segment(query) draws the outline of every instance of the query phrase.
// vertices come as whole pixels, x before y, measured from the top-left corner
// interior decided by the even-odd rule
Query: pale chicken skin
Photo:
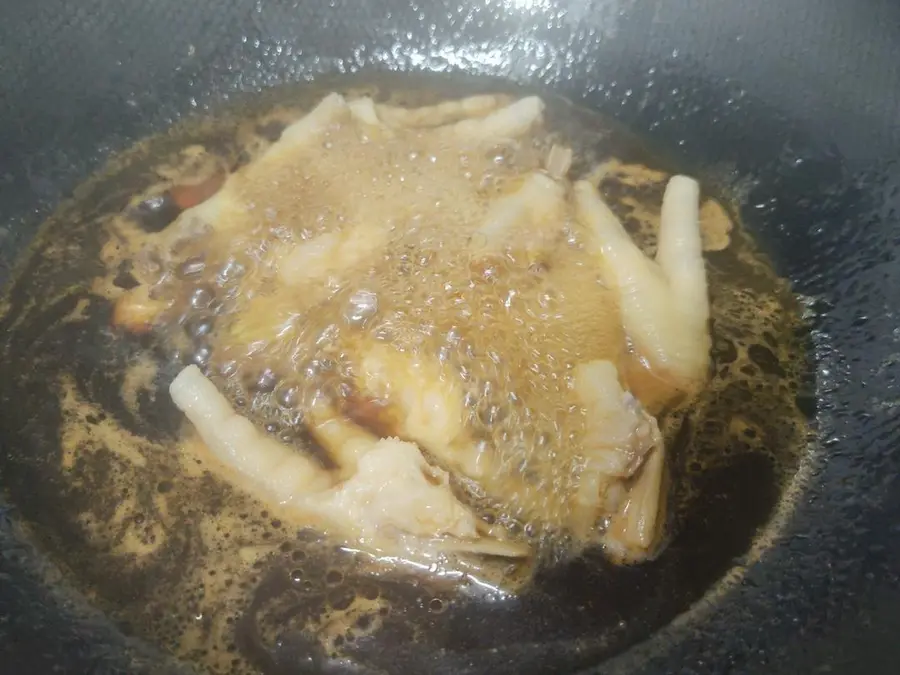
[[[481,537],[473,513],[450,492],[447,472],[428,464],[415,444],[391,438],[380,440],[344,421],[338,422],[345,429],[326,432],[321,436],[335,443],[329,447],[346,461],[352,461],[354,465],[350,478],[341,481],[339,472],[329,472],[255,428],[247,419],[235,413],[226,399],[196,366],[188,366],[177,376],[170,387],[171,396],[216,458],[246,481],[245,485],[259,497],[299,511],[320,515],[351,543],[366,545],[376,550],[395,548],[390,544],[402,544],[402,553],[411,556],[426,554],[436,547],[451,551],[458,541],[466,550],[479,550]],[[522,555],[522,548],[495,540],[487,546],[493,554],[514,556]]]
[[[319,516],[341,540],[388,555],[452,549],[511,556],[525,556],[534,542],[486,524],[477,504],[487,503],[509,518],[567,538],[576,549],[601,544],[616,561],[638,561],[654,555],[664,523],[666,453],[656,414],[700,390],[707,376],[710,343],[707,283],[700,236],[698,183],[684,176],[671,177],[661,204],[658,252],[652,261],[638,247],[590,181],[570,179],[574,150],[545,135],[542,99],[480,96],[410,110],[331,94],[251,163],[227,177],[215,195],[183,213],[167,230],[146,236],[143,244],[170,263],[201,255],[219,276],[208,277],[219,293],[214,328],[202,336],[212,355],[208,361],[185,369],[172,384],[172,397],[210,450],[256,497]],[[269,435],[232,409],[228,396],[256,396],[307,431],[331,458],[328,467]],[[117,323],[136,332],[167,325],[181,306],[135,292],[117,305]],[[469,491],[452,490],[454,478]]]

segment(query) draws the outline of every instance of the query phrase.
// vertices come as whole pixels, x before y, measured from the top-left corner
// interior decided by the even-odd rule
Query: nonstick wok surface
[[[649,639],[599,666],[602,673],[895,672],[900,646],[894,636],[900,624],[900,455],[900,404],[896,376],[900,355],[900,269],[897,264],[900,171],[897,166],[900,65],[895,58],[900,29],[900,8],[893,3],[811,0],[805,2],[513,0],[501,2],[297,2],[266,0],[178,3],[41,0],[0,9],[0,261],[4,280],[49,211],[114,152],[186,115],[196,114],[243,91],[369,68],[490,75],[552,89],[620,119],[701,176],[722,175],[747,188],[742,215],[778,268],[810,302],[811,332],[816,360],[814,402],[817,438],[805,486],[782,536],[760,561],[734,560],[744,575],[725,595],[699,605]],[[59,579],[53,568],[24,537],[13,504],[0,508],[0,652],[4,673],[154,673],[179,671],[151,648],[124,636]],[[552,672],[584,644],[559,642],[513,646],[508,652],[535,672]],[[16,401],[6,394],[0,404],[0,449],[8,453],[16,441]],[[451,654],[440,667],[446,672],[481,672],[489,654]],[[492,672],[527,672],[501,660]]]

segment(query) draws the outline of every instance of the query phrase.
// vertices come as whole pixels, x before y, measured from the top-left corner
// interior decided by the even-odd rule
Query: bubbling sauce
[[[577,527],[573,496],[581,485],[589,414],[575,395],[578,364],[611,360],[659,427],[672,475],[661,487],[660,518],[652,549],[655,567],[667,571],[665,543],[690,526],[708,471],[729,465],[729,457],[767,457],[759,480],[775,486],[759,495],[776,495],[802,452],[806,422],[797,405],[804,360],[799,319],[789,293],[730,215],[727,202],[702,193],[699,214],[713,319],[712,379],[702,387],[650,366],[624,331],[619,300],[599,268],[595,250],[572,209],[553,212],[554,229],[547,235],[538,216],[525,220],[518,235],[491,249],[484,228],[493,204],[518,192],[534,173],[551,174],[559,147],[575,151],[568,174],[595,187],[645,255],[656,254],[663,191],[672,172],[627,135],[568,103],[549,99],[541,125],[508,142],[450,143],[437,126],[490,116],[477,106],[492,98],[491,111],[524,99],[503,94],[477,97],[463,114],[446,103],[447,89],[392,87],[342,92],[348,102],[371,94],[395,128],[366,120],[327,130],[306,154],[254,178],[253,168],[312,107],[312,93],[299,104],[295,92],[143,144],[96,184],[128,183],[115,207],[78,208],[100,194],[87,188],[45,231],[36,255],[52,261],[67,237],[91,255],[52,296],[61,316],[51,331],[38,305],[11,300],[4,313],[15,328],[7,351],[21,349],[29,330],[44,330],[37,361],[74,330],[109,346],[108,353],[91,353],[92,366],[112,372],[103,381],[75,366],[51,368],[59,418],[49,427],[60,450],[50,501],[69,513],[52,519],[32,509],[35,532],[51,549],[68,540],[66,563],[80,586],[130,630],[213,672],[309,672],[351,662],[394,673],[391,657],[379,644],[408,644],[412,650],[487,648],[493,643],[460,627],[481,612],[505,612],[495,640],[538,640],[514,617],[555,594],[535,568],[581,565],[604,540],[614,508]],[[326,476],[342,470],[314,419],[323,403],[343,420],[377,436],[415,436],[372,382],[380,368],[418,395],[431,371],[459,396],[460,425],[474,448],[491,447],[490,475],[476,481],[422,441],[427,460],[448,475],[447,489],[476,519],[479,536],[527,546],[530,555],[498,558],[460,550],[425,558],[400,555],[382,542],[355,543],[332,519],[272,501],[239,471],[223,464],[172,408],[167,388],[176,373],[190,364],[201,368],[235,410],[267,438],[306,456]],[[559,604],[569,615],[598,614],[598,622],[572,618],[569,635],[586,635],[606,625],[600,597]],[[223,208],[198,224],[184,215],[204,209],[218,192],[240,198],[241,209]],[[777,496],[766,497],[743,529],[746,538],[764,521]],[[7,458],[14,473],[37,471],[25,458]],[[229,176],[242,171],[249,178],[227,192]],[[101,570],[121,570],[121,587],[110,579]],[[79,227],[60,235],[61,224],[75,218]],[[23,388],[33,374],[11,373]]]

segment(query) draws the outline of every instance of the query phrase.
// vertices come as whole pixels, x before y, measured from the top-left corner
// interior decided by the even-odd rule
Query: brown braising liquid
[[[619,330],[609,314],[609,290],[600,285],[575,228],[567,229],[546,258],[505,270],[494,261],[475,271],[484,277],[474,288],[465,237],[438,236],[433,222],[404,223],[405,237],[370,271],[348,280],[324,311],[314,311],[319,300],[266,291],[265,270],[276,247],[291,242],[295,229],[218,247],[188,242],[176,269],[141,253],[144,232],[133,217],[135,205],[186,179],[198,182],[251,160],[329,88],[273,92],[248,105],[185,124],[139,144],[89,183],[47,223],[31,255],[65,261],[57,275],[25,262],[3,308],[10,360],[4,365],[5,391],[54,399],[47,411],[23,404],[37,422],[20,430],[22,445],[34,437],[34,452],[14,451],[2,458],[4,487],[71,581],[126,628],[213,673],[240,673],[294,666],[303,673],[330,658],[348,658],[391,670],[391,659],[378,644],[406,644],[424,650],[484,645],[485,637],[457,635],[459,621],[509,608],[495,639],[542,639],[515,623],[516,608],[554,592],[532,579],[534,561],[469,563],[468,574],[437,575],[379,561],[364,552],[340,549],[321,532],[324,525],[250,498],[240,488],[240,480],[209,455],[168,400],[167,384],[184,363],[201,363],[238,409],[270,434],[309,453],[322,453],[298,423],[297,410],[324,388],[331,395],[347,392],[353,366],[345,345],[382,334],[466,373],[466,423],[499,449],[505,468],[535,476],[538,494],[567,489],[566,459],[578,451],[579,415],[562,403],[570,363],[604,356],[602,335]],[[708,477],[742,470],[756,497],[738,506],[721,557],[704,578],[684,581],[701,589],[712,584],[764,523],[806,448],[807,417],[798,402],[807,365],[798,305],[735,217],[727,195],[703,194],[701,218],[711,296],[714,374],[707,389],[686,408],[669,411],[662,420],[671,457],[668,533],[674,541],[704,514],[699,506],[745,492],[732,478],[711,486]],[[548,97],[547,127],[577,153],[571,176],[591,176],[644,252],[653,253],[663,187],[673,168],[616,125],[566,102]],[[110,329],[110,301],[153,276],[155,298],[176,298],[161,327],[136,337]],[[533,167],[550,143],[547,139],[506,156],[480,156],[458,170],[489,174],[482,187],[485,199],[508,190],[521,170]],[[390,80],[348,90],[402,105],[421,105],[466,93],[473,84]],[[302,202],[308,237],[342,214],[316,209],[317,196],[353,185],[304,185],[288,193],[275,191],[259,219],[274,222]],[[536,503],[505,510],[487,499],[479,513],[538,543],[554,538],[555,505]],[[575,637],[619,624],[622,610],[605,608],[600,597],[577,601],[595,620],[577,619],[569,628]],[[431,147],[397,159],[406,171],[433,172]],[[520,445],[545,445],[547,467],[524,467]],[[288,332],[272,334],[273,317],[290,316],[301,302],[311,305]],[[422,198],[444,200],[463,233],[466,205],[439,191]],[[377,296],[377,316],[353,319],[362,292]],[[668,571],[666,552],[650,565],[679,580],[677,560]],[[323,173],[339,181],[343,169],[337,163]],[[23,486],[40,479],[47,487],[30,491]],[[612,580],[619,571],[599,565]]]

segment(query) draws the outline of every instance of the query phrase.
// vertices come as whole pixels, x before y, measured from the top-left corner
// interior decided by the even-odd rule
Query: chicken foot
[[[603,263],[603,275],[607,284],[618,290],[620,306],[625,331],[642,357],[653,367],[676,381],[680,389],[693,390],[706,379],[711,341],[708,328],[709,305],[698,218],[698,184],[690,178],[675,175],[669,182],[663,200],[658,249],[655,261],[648,259],[631,239],[616,216],[602,200],[592,185],[581,180],[574,187],[576,209],[579,220],[588,229],[589,245]]]

